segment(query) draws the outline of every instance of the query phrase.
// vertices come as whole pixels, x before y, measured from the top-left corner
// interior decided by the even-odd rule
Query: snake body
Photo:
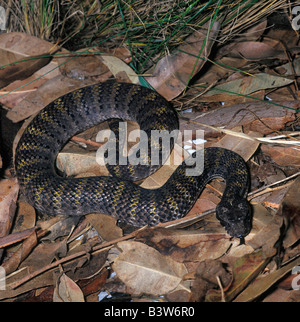
[[[44,108],[33,120],[25,130],[18,143],[15,154],[15,167],[18,180],[26,198],[37,210],[50,215],[82,215],[94,212],[102,212],[113,216],[120,220],[135,226],[154,225],[160,222],[165,222],[185,216],[192,207],[207,183],[218,176],[226,180],[226,187],[221,200],[216,209],[217,218],[231,236],[241,238],[247,235],[251,228],[251,216],[248,203],[245,199],[248,187],[248,172],[244,161],[237,153],[221,148],[207,148],[193,154],[190,158],[204,157],[204,169],[202,174],[197,176],[186,176],[186,170],[193,167],[188,161],[182,163],[164,185],[157,189],[145,189],[129,181],[148,176],[155,171],[161,164],[154,166],[148,165],[128,166],[118,165],[108,168],[115,176],[75,178],[59,176],[55,169],[55,158],[70,137],[96,124],[109,119],[134,120],[148,135],[152,129],[171,131],[178,129],[178,118],[176,112],[165,99],[153,91],[137,85],[109,81],[104,83],[84,87],[67,94],[57,99]]]

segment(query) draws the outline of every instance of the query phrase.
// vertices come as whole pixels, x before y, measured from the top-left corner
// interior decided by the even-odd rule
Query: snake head
[[[250,206],[247,200],[243,198],[238,198],[231,202],[221,200],[216,209],[216,214],[217,218],[227,231],[232,237],[236,237],[242,239],[247,235],[248,235],[251,229],[251,211]]]

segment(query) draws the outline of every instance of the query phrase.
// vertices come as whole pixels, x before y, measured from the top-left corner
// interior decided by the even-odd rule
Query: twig
[[[297,177],[300,175],[300,172],[298,172],[290,176],[276,182],[270,184],[266,186],[264,186],[254,191],[249,193],[248,196],[249,197],[250,197],[260,192],[268,189],[269,188],[285,182]],[[268,192],[270,191],[265,191]]]
[[[220,288],[221,294],[221,300],[222,302],[226,302],[225,297],[224,290],[219,276],[216,276],[217,281]]]
[[[37,230],[37,227],[32,227],[34,228],[27,229],[23,231],[14,233],[0,238],[0,248],[3,248],[19,242],[27,238],[36,230]],[[40,230],[38,231],[37,232],[37,237],[38,239],[42,237],[49,232],[45,230]]]
[[[86,251],[82,251],[77,253],[63,258],[50,264],[45,266],[38,270],[26,276],[20,280],[10,285],[11,288],[14,289],[35,277],[49,270],[54,268],[63,263],[68,262],[77,258],[85,256],[87,253]],[[211,209],[200,214],[196,214],[192,216],[185,217],[174,221],[160,224],[154,227],[162,227],[169,228],[178,226],[180,224],[186,224],[196,220],[204,217],[214,212],[216,209]],[[144,230],[148,226],[145,226],[138,230],[137,230],[130,234],[112,241],[104,243],[100,245],[93,247],[91,252],[92,254],[99,251],[103,251],[117,243],[121,241],[127,240],[135,237],[140,231]],[[300,172],[298,172],[286,178],[271,184],[258,189],[248,194],[248,198],[252,196],[271,187],[290,180],[300,175]]]
[[[161,223],[157,225],[154,227],[153,228],[157,227],[172,228],[176,227],[179,225],[185,224],[189,224],[194,221],[196,221],[215,212],[215,209],[210,209],[199,214],[199,213],[192,215],[187,216],[182,218],[164,223]]]
[[[71,261],[77,258],[82,257],[87,255],[87,251],[82,251],[71,255],[67,256],[41,268],[19,280],[9,285],[10,289],[14,289],[16,288],[37,276],[64,263]],[[142,230],[146,228],[147,227],[142,227],[141,229],[137,230],[130,234],[120,238],[118,238],[112,241],[103,243],[100,245],[93,247],[91,253],[92,254],[96,252],[103,251],[117,243],[121,241],[130,239],[134,237]]]

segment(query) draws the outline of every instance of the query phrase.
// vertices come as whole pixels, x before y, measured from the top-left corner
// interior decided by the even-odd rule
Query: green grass
[[[124,45],[130,50],[132,57],[132,66],[138,74],[142,74],[155,64],[161,57],[167,54],[183,42],[187,36],[200,29],[209,20],[213,21],[217,19],[222,23],[222,29],[218,41],[224,43],[246,28],[254,24],[261,18],[271,13],[276,9],[288,6],[286,0],[269,0],[265,1],[253,0],[211,0],[207,1],[193,0],[145,0],[49,0],[0,0],[0,4],[8,10],[8,30],[13,31],[23,31],[41,38],[55,42],[59,41],[66,47],[71,50],[97,45],[113,48]]]

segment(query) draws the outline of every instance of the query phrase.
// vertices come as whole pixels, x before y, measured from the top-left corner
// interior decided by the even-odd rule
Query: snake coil
[[[144,87],[111,81],[81,88],[56,99],[42,110],[27,127],[18,143],[15,155],[15,167],[18,180],[26,198],[37,210],[50,215],[82,215],[94,212],[101,212],[114,216],[120,220],[136,226],[151,225],[184,217],[192,207],[207,183],[218,176],[226,180],[226,187],[222,198],[216,209],[217,218],[231,236],[241,238],[247,235],[251,228],[251,214],[246,197],[248,186],[248,172],[244,161],[237,153],[221,148],[207,148],[194,154],[190,158],[204,157],[204,169],[202,174],[197,176],[187,176],[186,171],[190,166],[188,160],[180,165],[166,183],[158,189],[149,190],[140,187],[128,180],[146,177],[158,169],[161,165],[156,166],[136,165],[108,167],[115,176],[111,177],[65,178],[58,175],[54,167],[57,154],[73,135],[108,119],[134,120],[149,135],[152,130],[165,130],[171,132],[179,127],[177,114],[167,101],[158,94]]]

